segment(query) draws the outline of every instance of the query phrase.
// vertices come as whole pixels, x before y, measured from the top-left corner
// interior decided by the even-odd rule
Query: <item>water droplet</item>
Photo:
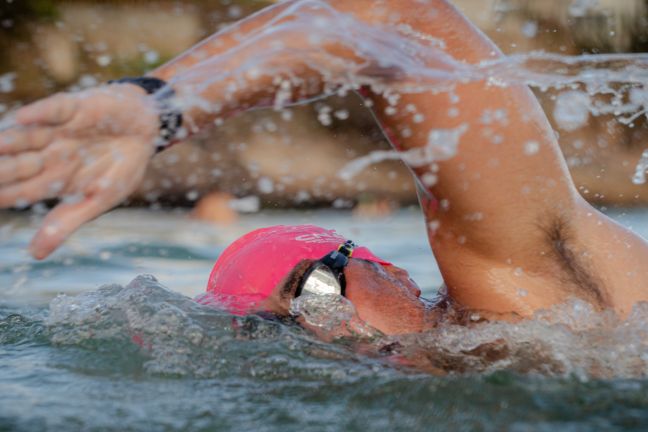
[[[12,92],[15,88],[15,80],[18,74],[11,72],[13,73],[7,73],[3,75],[0,75],[0,93],[8,93]]]
[[[153,50],[149,50],[144,53],[144,61],[148,64],[154,64],[158,62],[160,58],[159,54],[157,51]]]
[[[335,117],[340,120],[344,120],[348,119],[350,115],[348,110],[339,110],[334,113]]]
[[[426,173],[422,175],[421,179],[424,185],[430,187],[434,186],[436,185],[438,180],[438,176],[432,173]]]
[[[45,228],[44,232],[47,236],[51,236],[55,235],[59,232],[59,228],[57,226],[53,225],[49,225]],[[64,260],[64,265],[68,265]]]
[[[189,201],[196,201],[199,197],[200,196],[198,191],[194,190],[191,190],[186,193],[186,199]]]
[[[261,207],[261,203],[259,197],[255,196],[249,196],[243,198],[232,200],[229,204],[230,208],[242,213],[255,213],[259,211]]]
[[[257,186],[260,193],[265,194],[270,194],[275,191],[273,190],[275,189],[273,181],[270,178],[266,177],[261,177],[258,181],[258,182]]]
[[[529,156],[530,156],[534,155],[538,153],[540,148],[540,144],[536,141],[530,141],[524,144],[524,153]]]
[[[434,233],[436,233],[440,227],[440,222],[437,220],[433,220],[429,222],[428,225],[429,230],[433,232]]]
[[[108,66],[112,62],[112,58],[110,55],[106,54],[105,54],[97,57],[96,61],[99,66],[104,67]]]
[[[554,118],[559,127],[566,131],[574,131],[585,125],[589,120],[591,101],[589,95],[583,92],[577,91],[569,91],[560,94],[556,99],[556,103],[554,111]]]
[[[523,35],[528,38],[533,38],[537,35],[538,29],[538,23],[535,21],[525,21],[523,25],[521,30]]]
[[[590,11],[598,6],[600,0],[572,0],[571,4],[570,4],[568,12],[571,17],[583,17],[587,16]]]
[[[632,182],[636,185],[642,185],[646,183],[646,173],[648,169],[648,150],[645,150],[637,164],[634,175],[633,174]]]

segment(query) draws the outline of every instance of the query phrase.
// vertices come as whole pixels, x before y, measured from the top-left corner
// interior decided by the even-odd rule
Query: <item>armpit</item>
[[[558,265],[562,272],[559,276],[559,281],[568,289],[573,290],[573,294],[588,301],[597,306],[602,307],[610,305],[610,300],[602,282],[596,276],[595,271],[587,261],[584,249],[580,249],[577,242],[572,233],[572,229],[569,222],[557,216],[544,228],[547,242],[551,252],[550,256]]]

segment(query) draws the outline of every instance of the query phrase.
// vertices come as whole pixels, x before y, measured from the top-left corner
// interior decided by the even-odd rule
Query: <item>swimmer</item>
[[[446,302],[489,319],[522,319],[574,297],[627,317],[636,303],[648,300],[648,247],[644,241],[594,209],[577,194],[549,123],[531,91],[523,85],[496,86],[483,79],[455,81],[450,91],[401,92],[396,99],[378,89],[418,84],[416,76],[409,76],[406,69],[375,56],[364,39],[329,33],[321,40],[293,32],[327,27],[327,19],[356,20],[350,23],[389,30],[382,34],[428,35],[446,56],[423,59],[430,68],[451,77],[454,69],[504,57],[496,47],[446,0],[288,0],[268,8],[216,34],[141,80],[124,80],[75,93],[56,95],[16,111],[12,126],[0,133],[0,207],[25,206],[49,198],[64,198],[46,217],[29,248],[36,259],[44,259],[81,225],[119,204],[137,187],[154,152],[247,109],[305,101],[336,89],[335,84],[353,75],[362,85],[373,80],[381,85],[356,87],[370,103],[396,150],[420,156],[424,164],[405,158],[416,178],[430,242],[447,288],[446,296],[431,305],[420,298],[420,291],[405,272],[332,232],[314,227],[276,227],[255,232],[234,243],[217,261],[203,304],[215,298],[235,313],[271,312],[286,316],[295,297],[325,293],[343,294],[354,305],[360,319],[386,334],[417,332],[436,324]],[[428,162],[423,158],[433,131],[446,131],[457,139],[457,154]],[[298,88],[283,88],[276,76],[258,71],[274,71],[301,84]],[[383,49],[399,50],[383,40]],[[486,123],[485,112],[495,119]],[[220,77],[207,82],[205,76]]]

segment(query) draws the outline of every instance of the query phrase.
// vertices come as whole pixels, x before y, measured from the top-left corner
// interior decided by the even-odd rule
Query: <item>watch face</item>
[[[302,295],[325,295],[332,294],[341,295],[341,287],[337,278],[329,268],[325,266],[319,266],[312,271],[304,283],[302,290]]]

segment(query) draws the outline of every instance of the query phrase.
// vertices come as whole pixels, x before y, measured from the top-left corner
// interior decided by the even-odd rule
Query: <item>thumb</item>
[[[106,211],[113,207],[112,203],[101,200],[98,196],[84,198],[81,202],[71,204],[67,203],[60,204],[53,209],[45,218],[40,228],[30,243],[29,250],[32,256],[36,259],[41,260],[47,257],[56,249],[73,233],[81,227],[85,223],[94,219]]]

